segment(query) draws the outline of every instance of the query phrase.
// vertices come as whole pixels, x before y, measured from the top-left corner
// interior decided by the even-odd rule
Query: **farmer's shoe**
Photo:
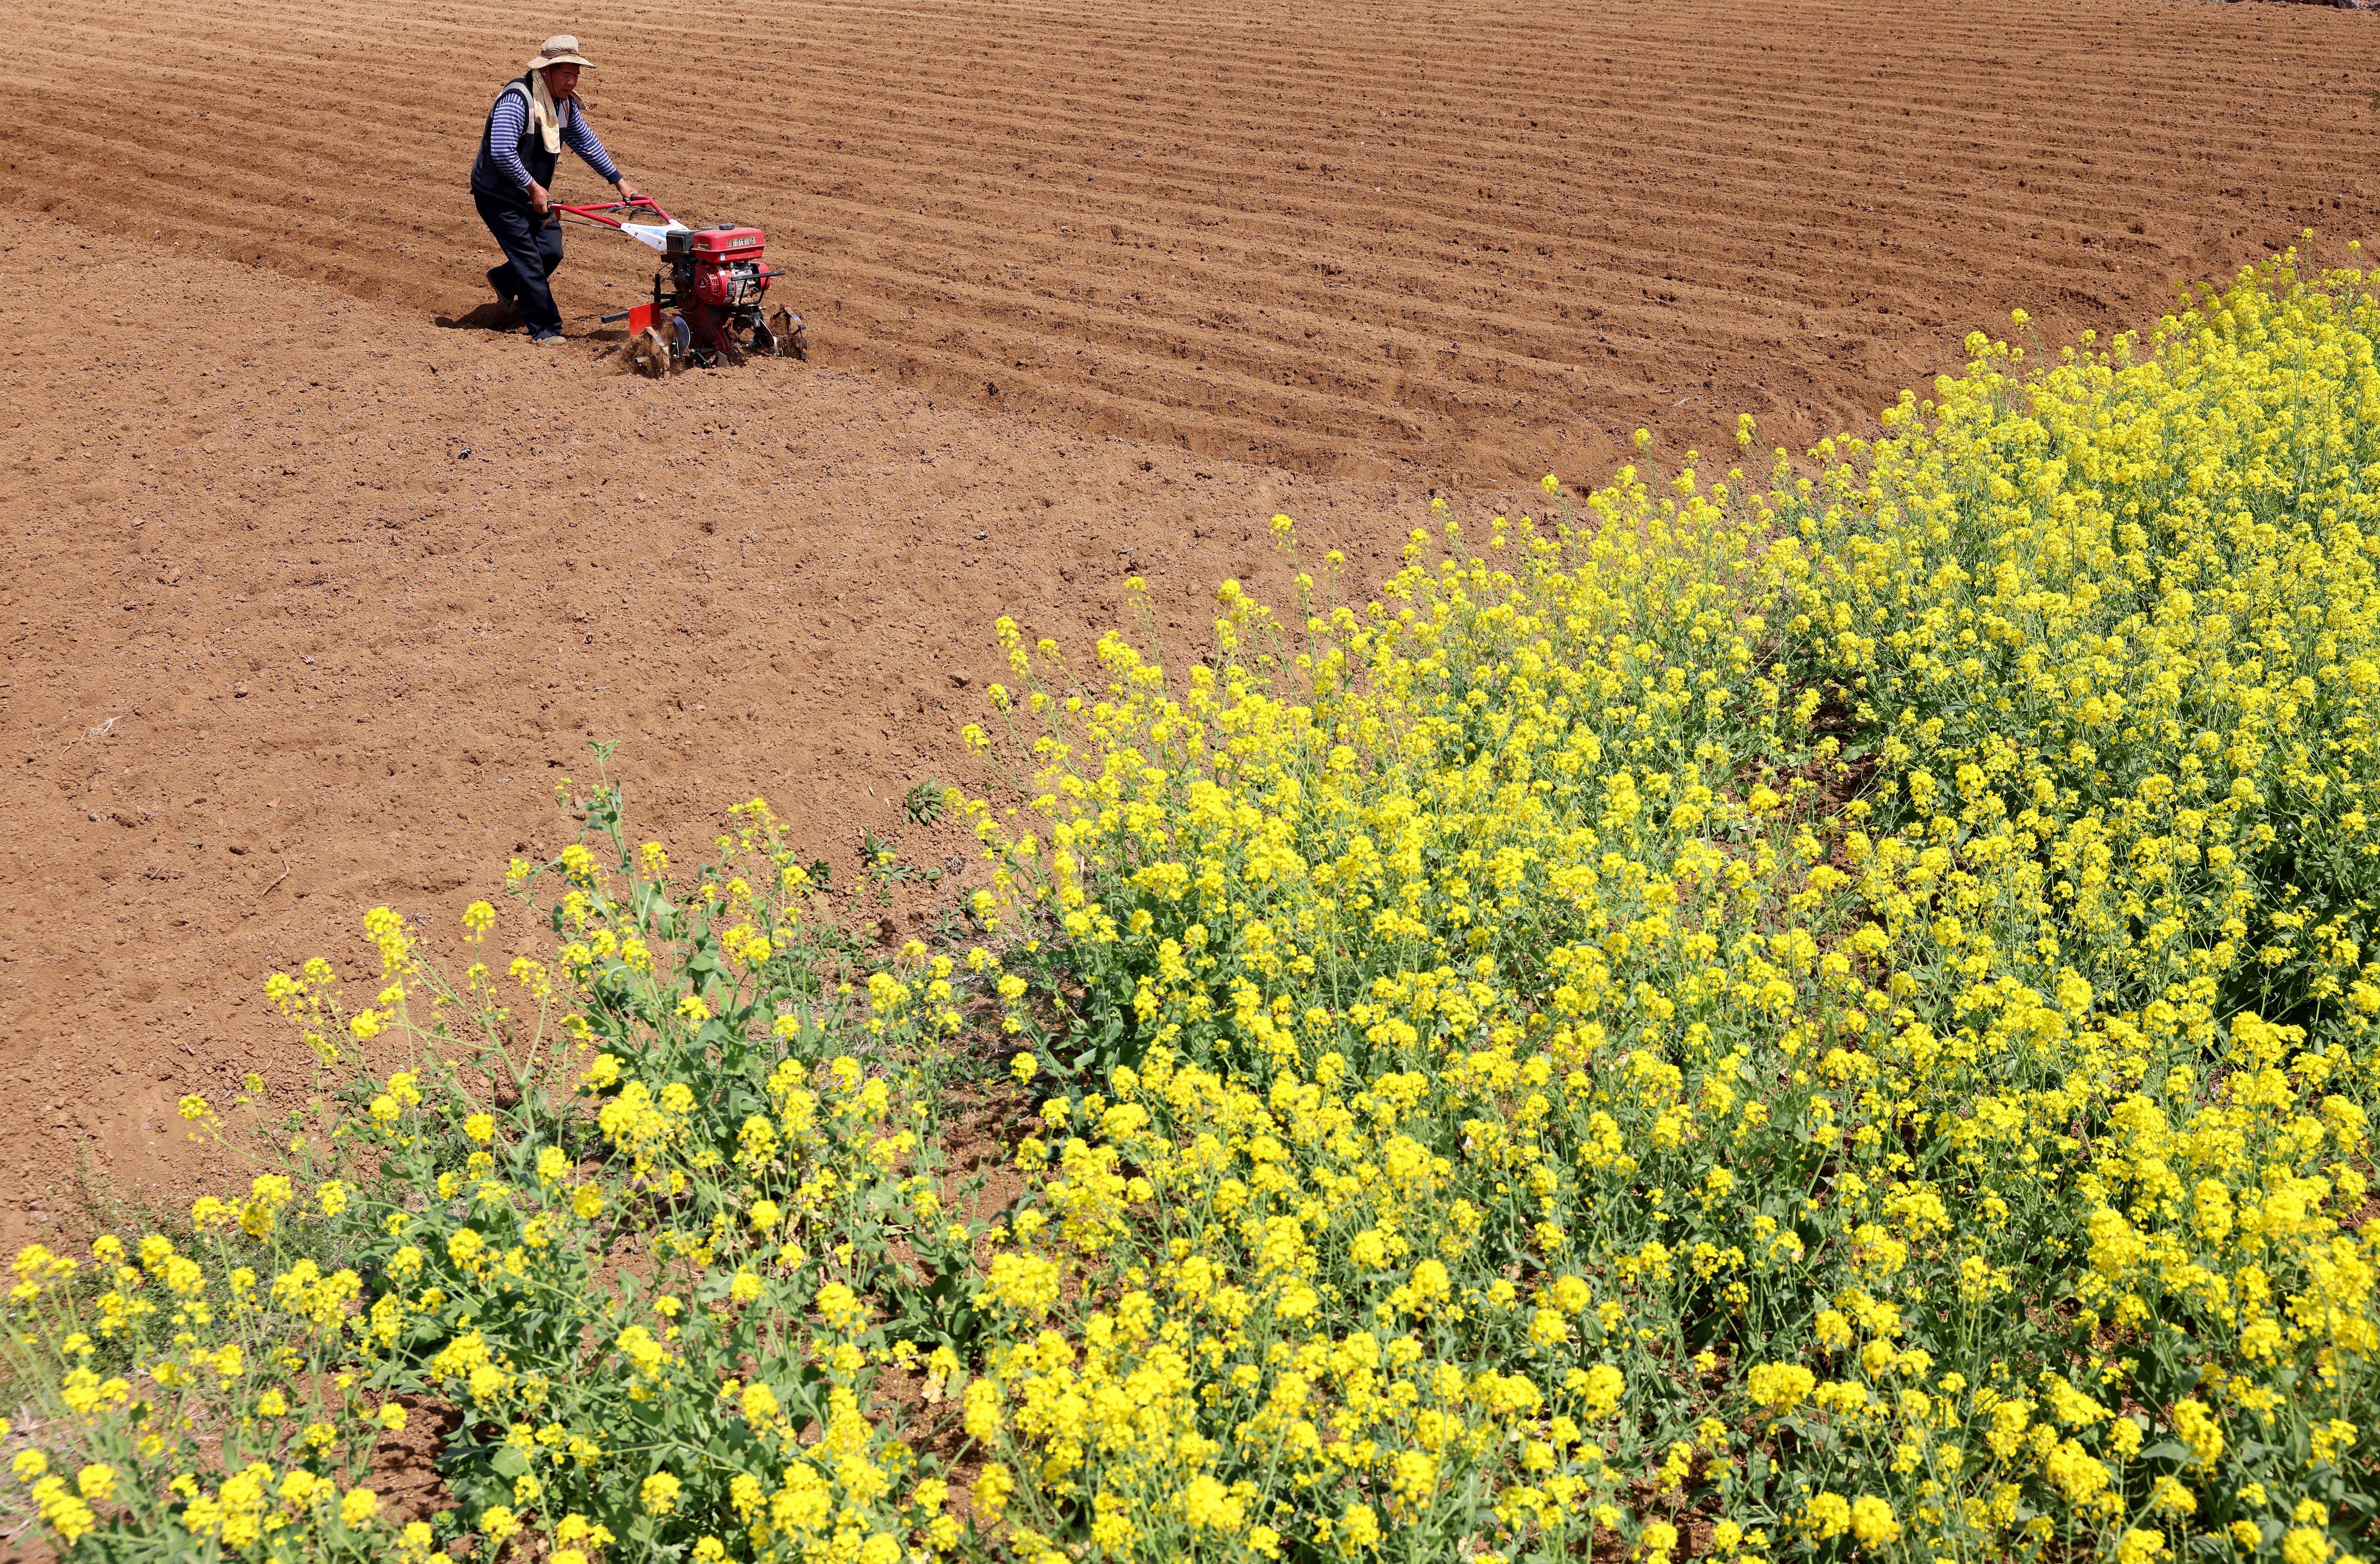
[[[501,278],[503,273],[511,270],[508,264],[489,270],[486,275],[489,285],[495,296],[503,312],[503,318],[498,329],[510,330],[521,324],[521,317],[517,298],[508,291]]]

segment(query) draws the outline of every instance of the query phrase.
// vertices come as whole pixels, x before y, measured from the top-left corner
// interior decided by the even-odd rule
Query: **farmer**
[[[564,142],[628,200],[638,194],[608,156],[574,95],[585,60],[573,35],[548,37],[522,77],[504,85],[490,112],[472,170],[470,185],[477,209],[507,259],[487,273],[488,281],[501,300],[517,311],[535,343],[551,344],[562,341],[561,318],[548,282],[564,257],[560,219],[552,210],[551,188]]]

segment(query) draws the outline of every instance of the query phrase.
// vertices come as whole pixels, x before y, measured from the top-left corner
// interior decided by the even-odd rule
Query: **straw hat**
[[[528,70],[539,70],[553,65],[574,65],[590,68],[592,64],[578,53],[578,42],[575,35],[552,35],[541,43],[538,55],[528,63]]]

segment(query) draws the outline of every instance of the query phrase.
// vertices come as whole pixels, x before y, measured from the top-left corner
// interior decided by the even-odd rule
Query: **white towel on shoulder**
[[[539,131],[546,152],[558,154],[561,149],[558,109],[548,87],[545,71],[540,70],[529,73],[533,79],[529,103],[531,124]]]

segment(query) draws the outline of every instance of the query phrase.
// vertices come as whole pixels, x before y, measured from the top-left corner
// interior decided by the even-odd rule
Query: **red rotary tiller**
[[[766,291],[783,271],[766,267],[761,229],[726,222],[695,229],[673,217],[649,198],[554,209],[588,224],[614,229],[662,254],[667,264],[655,273],[651,301],[601,319],[629,324],[628,362],[641,372],[657,375],[692,365],[743,364],[751,355],[808,358],[804,322],[790,308],[764,311]]]

